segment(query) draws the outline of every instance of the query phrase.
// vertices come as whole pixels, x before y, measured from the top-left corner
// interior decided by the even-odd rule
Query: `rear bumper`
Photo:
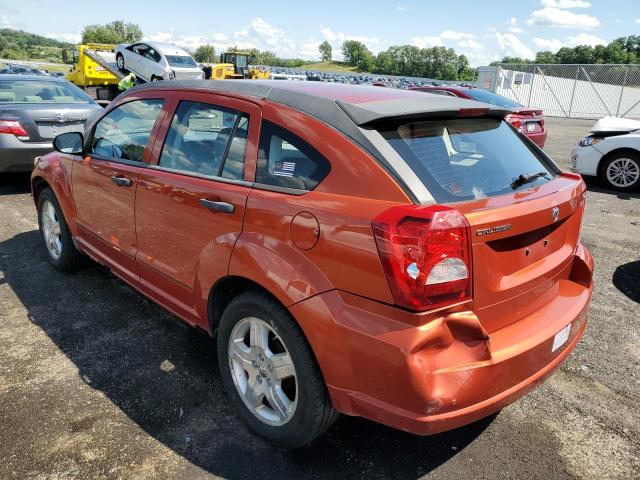
[[[542,132],[532,133],[525,133],[526,136],[530,139],[538,146],[541,148],[543,148],[545,144],[547,136],[547,132],[545,128]]]
[[[291,310],[307,335],[317,357],[335,407],[343,413],[361,416],[390,426],[421,435],[437,433],[470,423],[499,410],[527,393],[556,369],[576,345],[585,328],[591,293],[592,257],[581,245],[574,260],[571,278],[557,281],[555,298],[541,309],[488,336],[472,311],[462,309],[430,318],[425,323],[416,322],[416,315],[345,293],[328,292],[292,306]],[[570,323],[570,332],[566,342],[552,351],[555,335]]]
[[[35,157],[44,155],[54,150],[51,142],[35,143],[26,143],[19,140],[11,135],[3,135],[4,138],[0,139],[0,172],[31,172],[33,169]]]

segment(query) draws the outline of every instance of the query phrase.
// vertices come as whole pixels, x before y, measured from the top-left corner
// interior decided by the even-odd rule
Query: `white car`
[[[153,42],[141,42],[133,44],[121,44],[116,46],[116,62],[119,69],[131,71],[143,80],[150,82],[164,80],[204,79],[204,73],[188,52],[172,44]]]
[[[571,160],[571,169],[575,172],[585,175],[599,177],[607,187],[622,191],[628,191],[640,189],[640,121],[613,117],[607,117],[598,121],[591,130],[591,134],[580,141],[573,149]]]

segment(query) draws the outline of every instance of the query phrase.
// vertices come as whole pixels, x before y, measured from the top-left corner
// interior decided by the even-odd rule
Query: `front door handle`
[[[118,186],[130,187],[132,184],[132,182],[129,178],[113,175],[110,180]]]
[[[211,210],[212,210],[224,213],[233,213],[235,209],[234,205],[226,202],[219,201],[215,201],[202,198],[199,201],[200,205]]]

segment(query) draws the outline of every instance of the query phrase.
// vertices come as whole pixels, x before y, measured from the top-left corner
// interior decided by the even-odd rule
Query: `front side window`
[[[541,155],[523,141],[506,122],[499,119],[483,118],[462,119],[430,120],[411,122],[380,129],[382,135],[405,161],[431,193],[438,203],[447,203],[484,198],[510,193],[540,185],[551,180],[556,174],[556,168]]]
[[[181,101],[173,118],[159,161],[159,166],[169,169],[209,176],[218,176],[239,180],[243,179],[246,140],[249,120],[246,116],[236,111],[205,103]]]
[[[314,148],[291,132],[266,120],[262,124],[259,149],[258,164],[256,175],[256,182],[260,184],[310,191],[314,189],[328,174],[330,170],[330,163]]]
[[[115,108],[99,121],[96,126],[91,144],[91,152],[97,155],[113,159],[118,159],[138,162],[142,162],[145,148],[158,115],[162,108],[163,100],[159,99],[145,99],[132,101]]]

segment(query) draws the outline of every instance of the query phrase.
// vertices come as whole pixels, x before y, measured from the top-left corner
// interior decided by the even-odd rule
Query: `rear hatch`
[[[584,209],[584,184],[579,178],[571,176],[560,176],[550,182],[528,192],[459,205],[458,209],[465,215],[471,226],[471,237],[473,257],[473,289],[474,311],[487,331],[491,332],[513,323],[539,309],[557,295],[558,280],[569,278],[573,258],[579,239],[580,226]]]
[[[470,226],[471,271],[473,308],[484,328],[489,332],[502,328],[541,308],[557,294],[558,280],[569,278],[572,262],[579,240],[581,222],[584,209],[584,184],[578,175],[561,173],[557,166],[541,151],[523,140],[500,118],[477,117],[433,119],[394,122],[378,130],[404,160],[433,197],[429,203],[455,208],[465,216]]]

